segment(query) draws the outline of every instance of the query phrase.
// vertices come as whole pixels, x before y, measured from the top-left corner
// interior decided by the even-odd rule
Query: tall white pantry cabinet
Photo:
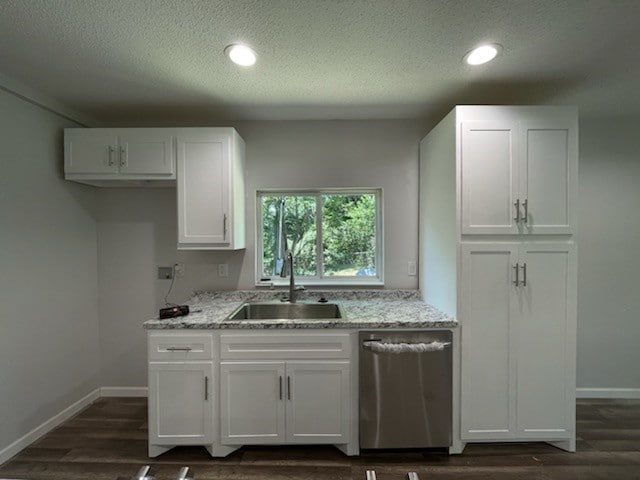
[[[425,301],[459,319],[461,332],[460,384],[454,388],[460,399],[460,416],[454,424],[459,430],[461,451],[466,442],[545,441],[569,451],[575,451],[575,400],[577,271],[575,246],[578,156],[577,141],[578,131],[577,110],[572,107],[538,106],[457,106],[420,143],[420,286]]]

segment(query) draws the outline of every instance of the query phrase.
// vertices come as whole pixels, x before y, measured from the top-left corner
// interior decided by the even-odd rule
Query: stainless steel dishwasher
[[[451,445],[452,407],[452,335],[450,331],[411,331],[380,332],[365,331],[359,333],[360,349],[360,447],[364,449],[385,448],[416,448],[447,447]]]

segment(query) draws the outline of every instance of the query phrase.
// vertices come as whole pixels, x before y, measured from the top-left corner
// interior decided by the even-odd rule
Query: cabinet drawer
[[[349,333],[332,334],[222,334],[220,339],[221,359],[279,359],[330,358],[350,358],[351,352],[351,338]]]
[[[165,334],[159,333],[157,334],[150,334],[148,340],[148,352],[149,360],[209,360],[213,358],[213,334],[179,334],[175,333]]]

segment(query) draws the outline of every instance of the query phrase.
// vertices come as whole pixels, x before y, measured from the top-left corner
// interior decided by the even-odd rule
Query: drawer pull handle
[[[283,385],[282,376],[279,376],[279,400],[282,400],[283,398]]]
[[[288,400],[291,400],[291,383],[290,376],[287,376],[287,394]]]
[[[115,151],[115,147],[111,146],[109,146],[108,149],[108,165],[110,166],[114,166],[115,164],[114,160],[113,159],[113,155]]]
[[[181,351],[188,352],[192,350],[192,348],[190,347],[167,347],[167,351],[175,352],[176,351]]]
[[[204,384],[205,393],[204,397],[205,401],[208,401],[208,389],[209,391],[208,384],[209,380],[208,376],[205,376],[205,386]]]

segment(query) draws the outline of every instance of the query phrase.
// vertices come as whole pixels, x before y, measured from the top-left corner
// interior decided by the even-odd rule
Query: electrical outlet
[[[410,261],[408,263],[408,275],[411,276],[416,276],[417,274],[416,262]]]
[[[174,267],[158,267],[158,279],[172,279],[174,275]]]
[[[173,269],[175,277],[178,278],[184,277],[184,272],[185,268],[184,264],[179,263],[175,263]]]
[[[218,275],[221,277],[228,277],[228,264],[224,263],[226,264],[218,264]]]

